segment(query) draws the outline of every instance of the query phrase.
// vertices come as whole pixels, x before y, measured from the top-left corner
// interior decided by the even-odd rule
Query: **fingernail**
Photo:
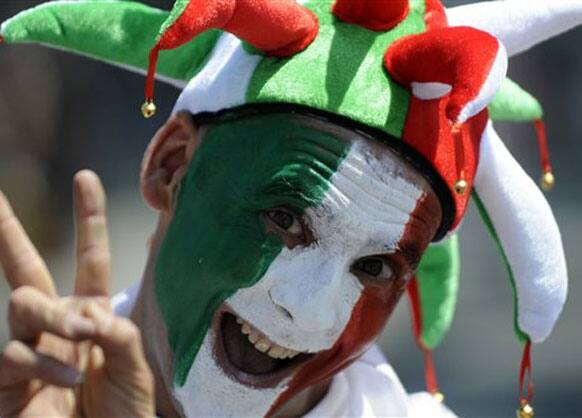
[[[102,204],[101,194],[98,191],[99,180],[96,174],[89,170],[80,170],[75,176],[75,191],[76,197],[75,201],[79,206],[83,214],[91,214],[96,212],[101,208]]]
[[[81,372],[73,368],[67,367],[69,368],[64,369],[62,376],[66,383],[67,382],[70,386],[77,385],[83,383],[84,379],[84,374]]]
[[[77,314],[66,314],[64,321],[64,330],[73,336],[93,335],[96,331],[96,326],[92,321]]]

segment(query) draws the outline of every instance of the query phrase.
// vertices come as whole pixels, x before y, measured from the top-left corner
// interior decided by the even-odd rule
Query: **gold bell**
[[[454,187],[455,191],[459,196],[463,196],[466,193],[468,186],[467,180],[461,179],[456,182]]]
[[[439,391],[432,393],[433,398],[438,402],[442,404],[445,400],[445,398],[443,393]]]
[[[540,182],[541,186],[544,191],[551,191],[554,186],[555,182],[555,178],[552,172],[548,171],[543,174],[543,175]]]
[[[143,104],[141,108],[142,114],[144,118],[148,119],[152,117],[156,114],[157,107],[156,106],[152,100],[146,100]]]
[[[517,418],[533,418],[534,416],[534,410],[532,406],[526,401],[522,401],[521,407],[517,410]]]

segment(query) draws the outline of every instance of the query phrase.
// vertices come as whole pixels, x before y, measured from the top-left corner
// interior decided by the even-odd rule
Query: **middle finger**
[[[105,208],[105,194],[98,176],[89,170],[78,172],[74,179],[75,220],[77,235],[76,239],[77,267],[75,289],[75,296],[109,296],[110,266],[110,253]]]

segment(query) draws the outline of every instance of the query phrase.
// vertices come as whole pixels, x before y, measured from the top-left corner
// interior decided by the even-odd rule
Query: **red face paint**
[[[405,289],[405,284],[394,281],[390,286],[383,286],[365,285],[364,289],[352,312],[350,320],[341,336],[332,348],[315,356],[311,361],[301,368],[293,378],[286,391],[281,394],[269,411],[267,416],[271,416],[288,401],[303,390],[336,374],[356,360],[372,345],[384,328],[393,310]],[[412,248],[422,253],[430,242],[440,222],[441,214],[440,205],[435,195],[431,194],[419,199],[416,207],[411,214],[398,248]]]

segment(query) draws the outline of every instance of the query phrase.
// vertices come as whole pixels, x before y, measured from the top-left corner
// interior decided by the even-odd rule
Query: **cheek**
[[[298,372],[289,385],[288,389],[281,395],[269,412],[269,416],[300,391],[335,374],[352,363],[368,349],[385,327],[386,323],[396,304],[402,295],[404,288],[391,288],[383,290],[365,288],[353,310],[350,320],[341,336],[332,349],[320,354]]]
[[[281,243],[271,234],[265,235],[263,221],[242,211],[226,210],[237,206],[221,204],[226,200],[188,199],[191,195],[186,183],[182,197],[178,202],[175,215],[161,246],[155,268],[155,290],[158,305],[168,331],[168,340],[174,356],[174,380],[179,384],[183,384],[212,321],[212,317],[223,301],[241,288],[252,286],[260,279],[281,250]],[[238,222],[233,224],[233,218]]]

